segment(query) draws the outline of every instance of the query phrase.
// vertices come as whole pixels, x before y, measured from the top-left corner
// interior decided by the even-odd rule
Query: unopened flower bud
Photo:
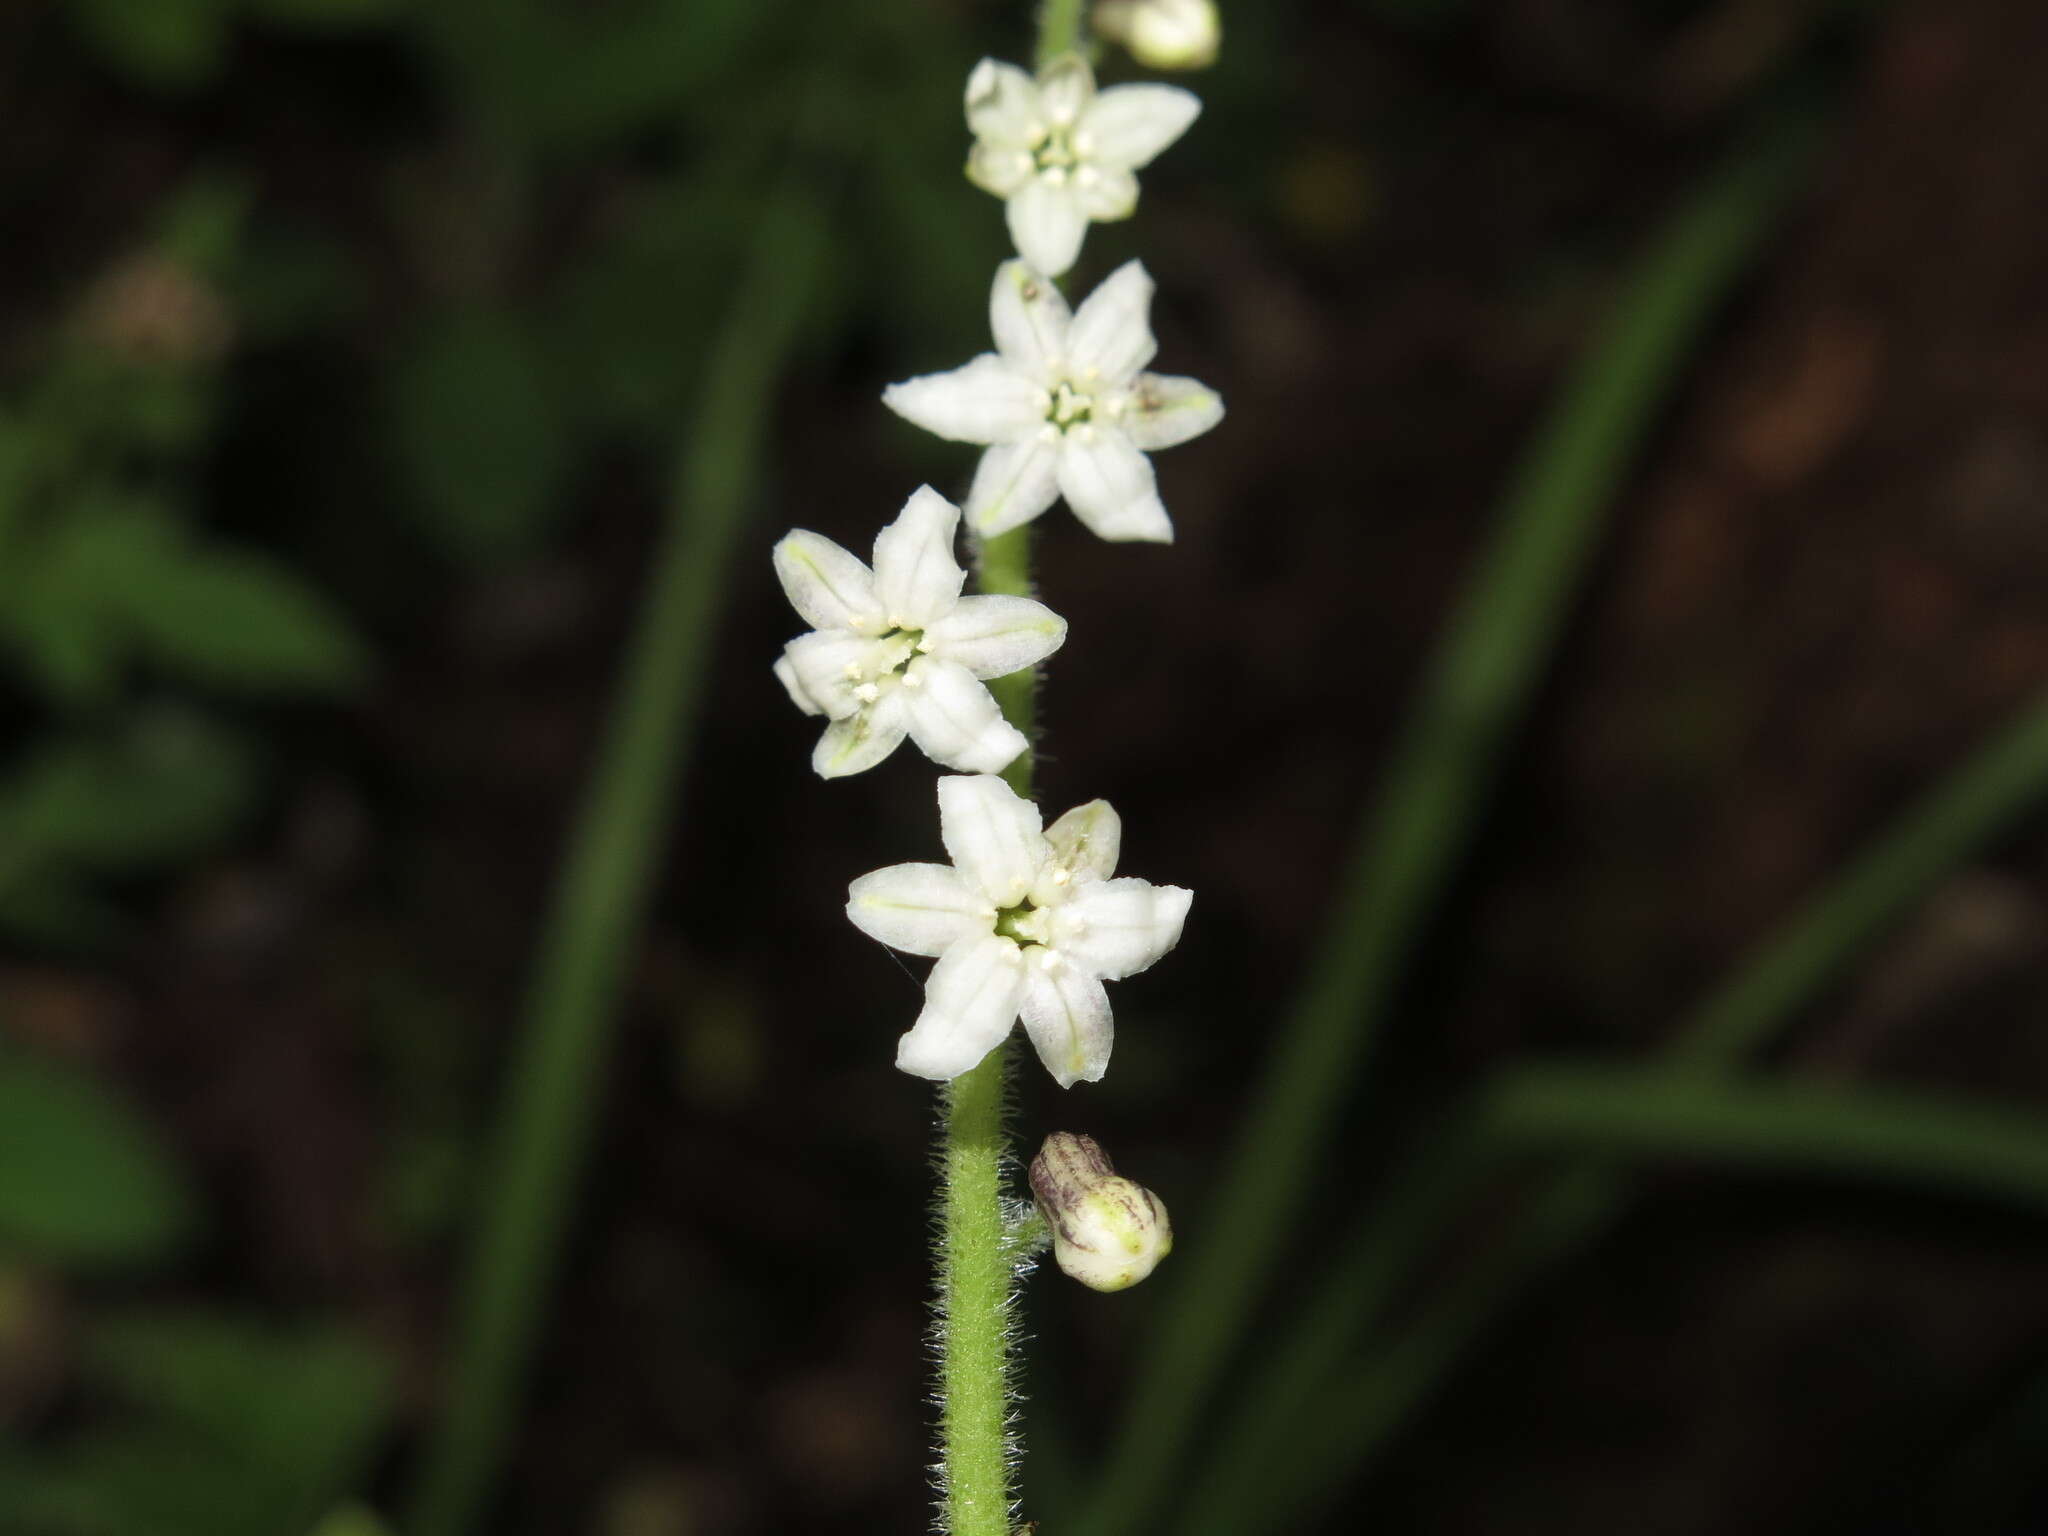
[[[1094,29],[1103,36],[1123,44],[1143,66],[1165,70],[1204,69],[1215,62],[1220,45],[1220,21],[1215,0],[1099,0],[1093,15]]]
[[[1102,1292],[1122,1290],[1143,1280],[1172,1249],[1172,1232],[1166,1209],[1156,1194],[1117,1174],[1095,1139],[1075,1133],[1057,1132],[1049,1135],[1028,1169],[1035,1202],[1050,1231],[1055,1258],[1064,1274]]]

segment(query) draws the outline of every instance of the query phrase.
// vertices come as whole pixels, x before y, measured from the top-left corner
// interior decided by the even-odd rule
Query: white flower
[[[1079,518],[1103,539],[1171,542],[1173,534],[1146,451],[1179,444],[1212,428],[1223,416],[1221,397],[1191,378],[1141,372],[1157,350],[1148,317],[1154,282],[1136,260],[1117,269],[1071,314],[1057,286],[1020,260],[999,267],[991,293],[991,324],[996,348],[959,368],[890,385],[883,402],[908,420],[950,440],[987,445],[965,505],[969,524],[983,537],[992,537],[1039,516],[1062,494]]]
[[[1100,0],[1093,13],[1093,27],[1100,35],[1123,43],[1140,63],[1151,68],[1177,70],[1206,68],[1215,62],[1220,46],[1220,20],[1215,0]]]
[[[884,868],[850,885],[847,915],[865,934],[904,952],[938,957],[927,981],[925,1007],[899,1043],[896,1065],[914,1075],[945,1081],[971,1069],[1003,1040],[1020,1015],[1043,1063],[1063,1087],[1103,1077],[1111,1051],[1112,1018],[1103,983],[1144,971],[1176,946],[1193,893],[1132,878],[1112,878],[1120,843],[1120,819],[1103,800],[1076,807],[1041,832],[1040,811],[993,775],[941,777],[937,786],[942,836],[953,865],[911,863]]]
[[[1079,55],[1068,54],[1046,65],[1035,79],[1016,66],[985,59],[970,74],[965,95],[967,125],[977,138],[966,167],[970,181],[1006,201],[1006,221],[1019,254],[1050,277],[1065,274],[1078,256],[1089,222],[1125,219],[1134,211],[1139,193],[1135,173],[1183,134],[1201,110],[1198,98],[1182,88],[1158,84],[1121,85],[1098,93],[1090,66]]]
[[[1008,765],[1027,745],[1024,735],[1006,721],[982,680],[1027,668],[1060,647],[1066,622],[1036,600],[1005,595],[961,596],[965,575],[952,553],[960,511],[928,487],[921,487],[875,541],[873,570],[831,540],[805,530],[793,531],[774,548],[774,566],[792,606],[816,628],[788,644],[773,670],[799,708],[831,719],[813,755],[814,770],[826,779],[861,772],[886,758],[907,734],[934,762],[972,772],[994,771]]]

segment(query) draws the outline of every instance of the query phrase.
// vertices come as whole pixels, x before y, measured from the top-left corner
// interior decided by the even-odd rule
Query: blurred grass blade
[[[703,398],[677,462],[666,530],[600,756],[560,877],[514,1061],[493,1167],[459,1302],[460,1341],[444,1417],[429,1450],[407,1528],[408,1536],[459,1536],[475,1527],[517,1415],[519,1389],[559,1244],[564,1213],[582,1167],[601,1067],[608,1053],[624,963],[636,940],[658,853],[663,850],[696,719],[733,546],[769,434],[767,412],[816,274],[825,239],[810,199],[793,185],[771,196],[706,372]]]
[[[2048,695],[2043,696],[1883,837],[1695,1011],[1663,1055],[1672,1066],[1700,1075],[1726,1072],[1768,1043],[1814,995],[1940,880],[2048,792]],[[1255,1380],[1241,1396],[1194,1490],[1188,1536],[1252,1528],[1250,1515],[1301,1406],[1329,1384],[1387,1307],[1395,1286],[1414,1269],[1466,1198],[1499,1169],[1500,1147],[1460,1128],[1426,1144],[1378,1198],[1378,1208],[1346,1254],[1329,1267],[1286,1335],[1266,1355]],[[1437,1340],[1463,1342],[1513,1290],[1517,1262],[1489,1264],[1466,1284],[1473,1295],[1491,1298],[1468,1317],[1458,1302],[1447,1301],[1378,1367],[1381,1396],[1359,1410],[1335,1459],[1347,1465],[1366,1456],[1391,1418],[1385,1404],[1421,1388],[1400,1375]],[[1563,1249],[1579,1220],[1589,1232],[1627,1191],[1618,1168],[1593,1164],[1551,1175],[1552,1190],[1538,1196],[1526,1223],[1540,1230],[1520,1252],[1540,1257]]]
[[[1539,1273],[1595,1235],[1631,1191],[1624,1168],[1612,1159],[1591,1156],[1547,1173],[1519,1205],[1520,1215],[1461,1279],[1430,1304],[1420,1320],[1390,1331],[1365,1364],[1346,1376],[1386,1295],[1373,1276],[1409,1272],[1433,1239],[1425,1224],[1376,1220],[1347,1258],[1332,1266],[1301,1315],[1319,1322],[1318,1355],[1307,1357],[1301,1340],[1284,1340],[1211,1459],[1187,1536],[1227,1529],[1241,1536],[1326,1499],[1381,1448],[1387,1436],[1460,1359],[1485,1326]],[[2048,795],[2048,693],[1907,813],[1691,1016],[1664,1054],[1664,1072],[1710,1081],[1768,1043],[1814,996],[1941,880]],[[1254,1413],[1279,1411],[1292,1423],[1314,1402],[1315,1437],[1277,1443]],[[1398,1209],[1408,1187],[1434,1183],[1442,1150],[1427,1147],[1393,1189],[1391,1208]],[[1446,1220],[1469,1183],[1438,1203]],[[1270,1498],[1277,1477],[1284,1476],[1289,1499]]]
[[[1152,1526],[1189,1433],[1300,1208],[1337,1105],[1352,1090],[1405,957],[1462,856],[1501,748],[1520,717],[1566,619],[1617,487],[1679,378],[1698,332],[1772,227],[1807,158],[1812,125],[1803,118],[1750,144],[1690,201],[1644,259],[1603,338],[1582,364],[1518,470],[1503,504],[1497,531],[1459,606],[1372,809],[1361,825],[1337,916],[1304,994],[1283,1032],[1247,1123],[1229,1159],[1225,1185],[1181,1273],[1117,1443],[1080,1525],[1086,1536],[1122,1536]]]
[[[1512,1070],[1487,1091],[1483,1122],[1488,1135],[1642,1158],[1680,1158],[1788,1171],[1809,1170],[1926,1187],[1938,1191],[2048,1210],[2048,1128],[2038,1114],[1874,1089],[1779,1081],[1731,1084],[1678,1075],[1668,1070],[1590,1066],[1539,1066]]]

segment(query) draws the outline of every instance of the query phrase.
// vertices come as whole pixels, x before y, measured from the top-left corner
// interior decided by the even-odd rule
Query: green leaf
[[[400,13],[408,0],[243,0],[251,14],[276,23],[313,30],[338,30],[382,22]]]
[[[342,691],[360,684],[369,666],[366,649],[332,605],[288,568],[263,556],[215,544],[180,548],[153,567],[138,566],[106,594],[139,650],[170,672],[205,685],[247,692]]]
[[[430,538],[450,557],[478,563],[521,557],[537,549],[555,524],[569,447],[539,354],[527,332],[508,316],[479,312],[446,319],[423,335],[395,371],[392,404],[396,454]]]
[[[1483,1124],[1503,1137],[1645,1156],[1691,1158],[1778,1170],[1803,1169],[1909,1184],[2048,1210],[2048,1134],[2037,1111],[2009,1109],[1875,1088],[1777,1081],[1731,1083],[1704,1079],[1663,1068],[1634,1069],[1603,1066],[1531,1066],[1505,1073],[1485,1095]]]
[[[9,855],[5,868],[52,866],[112,870],[142,869],[177,861],[218,841],[235,824],[252,799],[255,775],[251,753],[239,737],[188,712],[166,707],[137,712],[110,737],[62,737],[42,744],[0,791],[0,836]]]
[[[359,1505],[349,1505],[334,1511],[314,1529],[312,1536],[392,1536],[391,1529],[367,1508]]]
[[[70,10],[75,25],[110,64],[145,86],[182,93],[204,84],[219,70],[225,51],[228,18],[225,0],[71,0]]]
[[[89,1076],[60,1064],[0,1053],[0,1243],[46,1263],[80,1268],[145,1264],[171,1255],[189,1238],[197,1222],[197,1203],[174,1163],[144,1122],[121,1100]]]
[[[102,1322],[86,1338],[86,1365],[93,1378],[162,1424],[210,1450],[248,1492],[251,1515],[231,1528],[255,1536],[303,1530],[330,1510],[355,1482],[387,1419],[391,1401],[389,1370],[382,1356],[354,1334],[334,1327],[268,1328],[226,1316],[180,1312],[135,1314]],[[214,1531],[229,1536],[225,1521]]]

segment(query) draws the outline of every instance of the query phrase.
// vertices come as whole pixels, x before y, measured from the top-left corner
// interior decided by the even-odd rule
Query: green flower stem
[[[939,1261],[939,1295],[942,1487],[948,1536],[1009,1536],[1012,1486],[1010,1291],[1014,1281],[1014,1235],[1005,1230],[1002,1183],[1009,1157],[1002,1122],[1009,1051],[1006,1044],[943,1089]],[[976,563],[978,589],[984,593],[1029,595],[1030,526],[982,543]],[[1036,667],[989,683],[1006,718],[1030,739],[1034,731]],[[1029,746],[1002,775],[1011,788],[1028,799],[1032,794],[1035,747]]]
[[[1002,1117],[1008,1049],[1003,1046],[944,1087],[940,1259],[940,1320],[943,1493],[948,1536],[1010,1536],[1011,1485],[1009,1295],[1013,1277],[1002,1213],[1002,1180],[1007,1159]]]
[[[1046,0],[1041,13],[1037,58],[1041,66],[1066,53],[1079,50],[1082,42],[1082,0]]]
[[[1031,745],[1002,773],[1005,780],[1018,795],[1027,799],[1033,796],[1036,747],[1036,693],[1040,677],[1036,666],[992,681],[988,685],[1007,720],[1024,734]],[[980,544],[976,564],[977,587],[981,593],[1030,597],[1034,595],[1029,571],[1032,525],[1028,524]]]
[[[1013,1235],[1004,1228],[1002,1180],[1009,1156],[1002,1121],[1010,1047],[1006,1044],[943,1089],[939,1256],[942,1489],[948,1536],[1010,1536],[1014,1464],[1010,1295],[1015,1276]],[[1040,675],[1036,666],[988,683],[1006,719],[1026,736],[1028,746],[1001,776],[1018,795],[1030,800],[1034,791],[1036,695]],[[981,593],[1030,596],[1031,524],[978,544],[975,583]],[[1040,18],[1038,57],[1041,63],[1080,46],[1081,0],[1047,0]]]
[[[427,1453],[406,1529],[409,1536],[462,1536],[477,1525],[518,1415],[519,1392],[561,1244],[564,1215],[586,1159],[601,1070],[609,1053],[624,965],[637,939],[658,855],[663,850],[694,731],[729,561],[768,437],[767,414],[825,244],[809,199],[793,188],[771,199],[723,332],[707,364],[704,395],[677,464],[662,543],[595,770],[574,829],[541,946],[466,1274],[457,1298],[459,1341],[443,1417]]]

